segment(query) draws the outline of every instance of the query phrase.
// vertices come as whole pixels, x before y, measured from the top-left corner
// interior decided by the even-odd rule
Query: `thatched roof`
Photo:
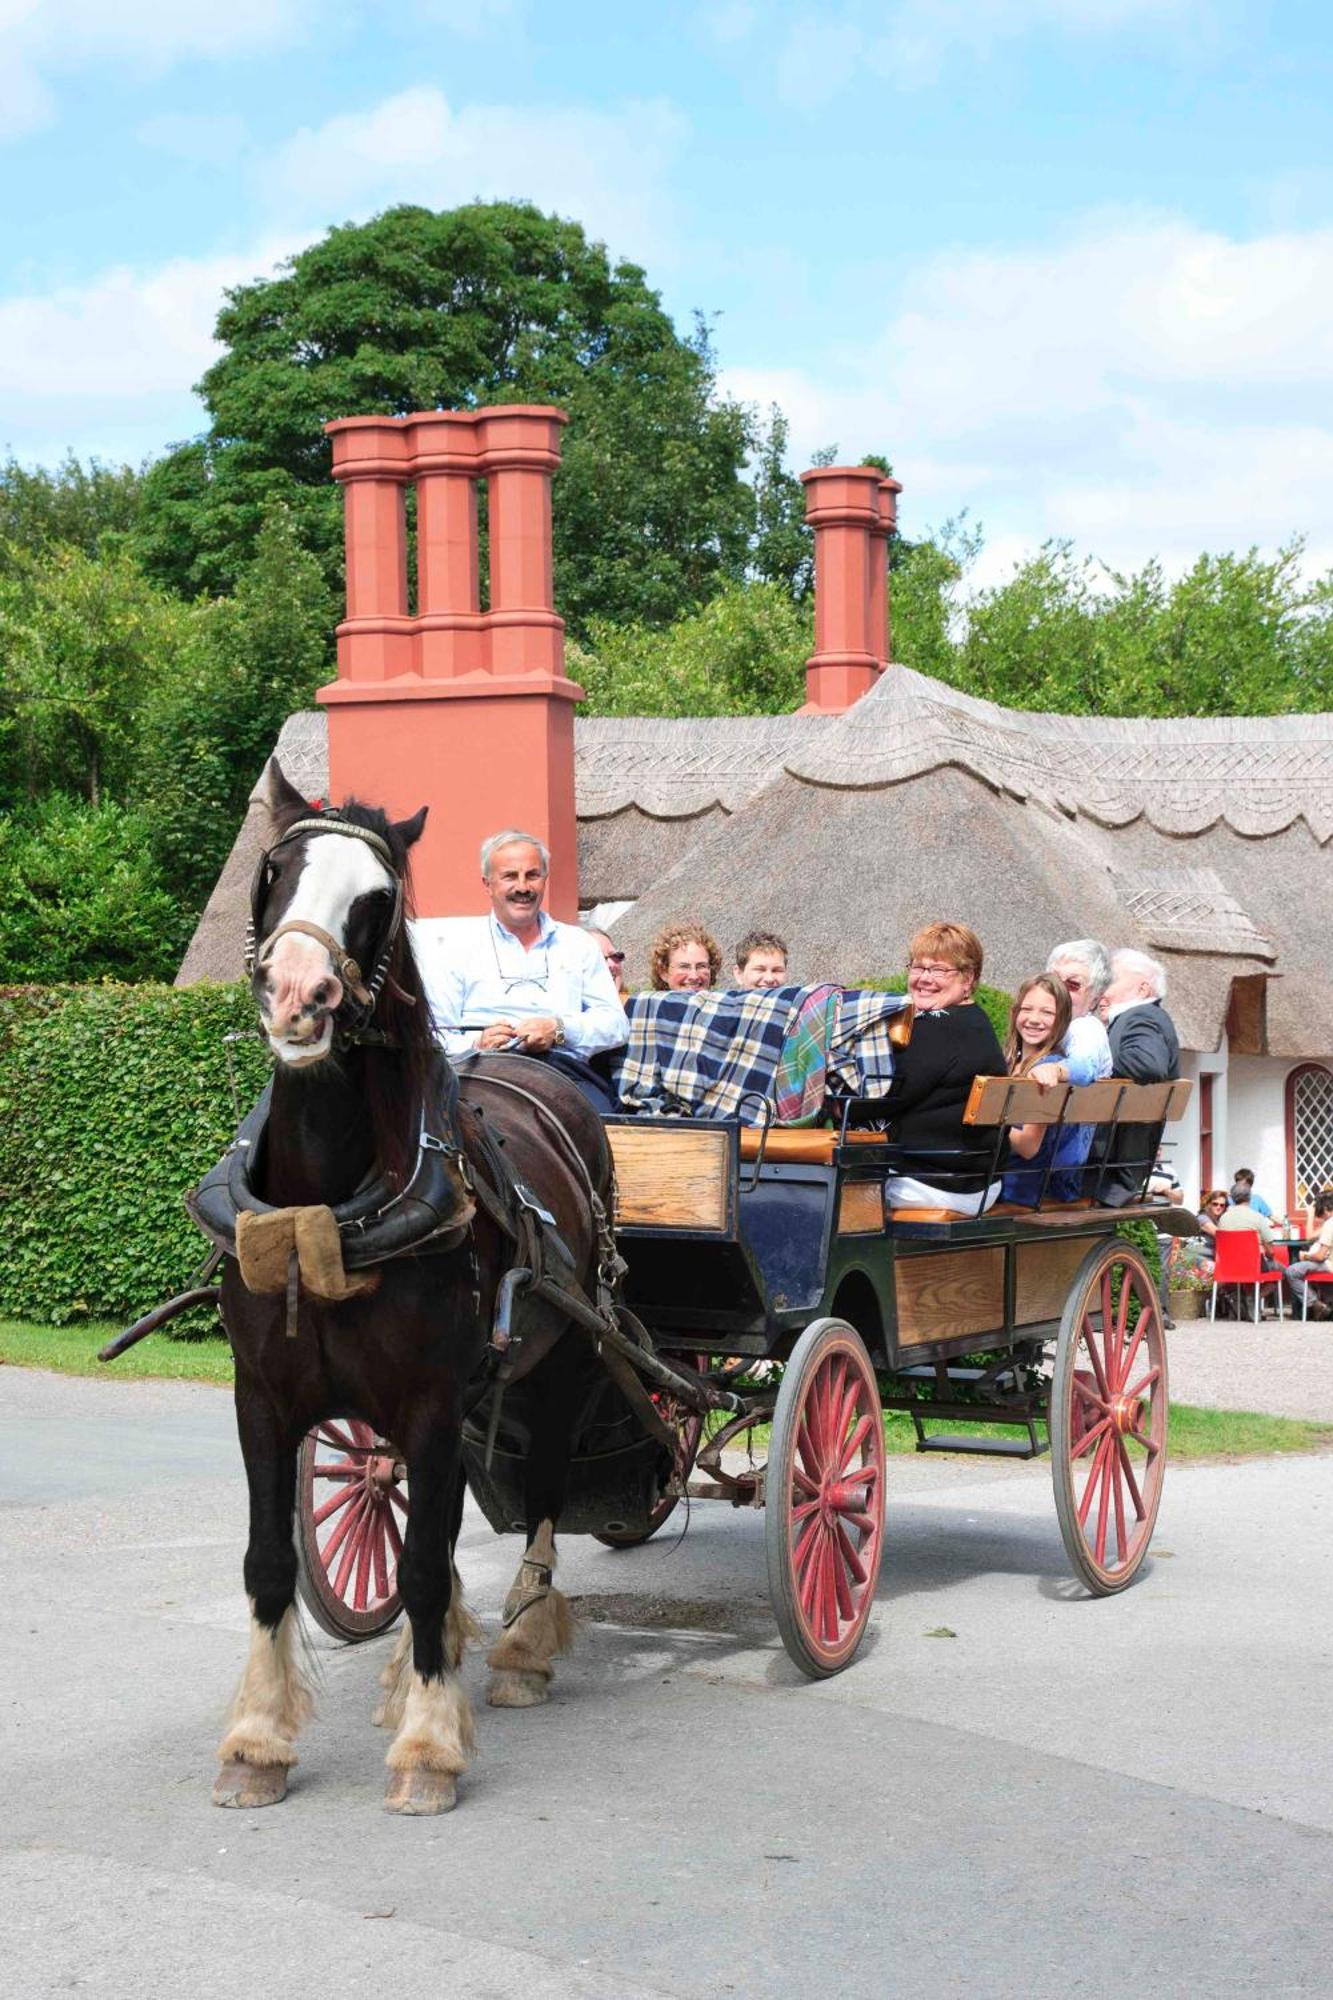
[[[631,953],[630,976],[645,976],[648,943],[661,924],[691,915],[708,924],[725,948],[750,927],[776,928],[789,938],[798,972],[850,981],[900,965],[913,928],[944,914],[972,924],[987,946],[987,979],[1009,986],[1039,967],[1051,942],[1079,934],[1153,950],[1172,971],[1171,1007],[1186,1047],[1211,1050],[1220,1043],[1236,981],[1270,974],[1266,1047],[1279,1056],[1333,1052],[1333,994],[1316,926],[1299,915],[1333,878],[1333,715],[1143,721],[1005,711],[897,665],[845,715],[671,720],[580,718],[576,733],[580,885],[583,902],[636,901],[615,927]],[[266,816],[254,803],[181,971],[181,979],[234,976],[244,924],[245,895]],[[313,795],[328,784],[323,715],[291,717],[277,747],[293,779]]]

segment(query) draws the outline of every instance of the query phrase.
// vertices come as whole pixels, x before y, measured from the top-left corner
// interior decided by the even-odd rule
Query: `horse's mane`
[[[385,811],[350,798],[338,806],[339,817],[377,834],[388,846],[404,886],[403,919],[371,1025],[393,1046],[365,1045],[360,1051],[377,1161],[382,1171],[400,1186],[406,1183],[415,1163],[419,1124],[423,1106],[429,1116],[437,1111],[446,1061],[433,1033],[431,1012],[409,938],[408,923],[415,913],[411,891],[410,848]],[[276,838],[310,813],[310,807],[292,805],[274,815]],[[368,978],[372,967],[366,965],[362,975]]]

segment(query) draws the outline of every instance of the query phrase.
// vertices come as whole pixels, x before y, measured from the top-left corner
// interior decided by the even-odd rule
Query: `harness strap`
[[[359,964],[327,930],[305,919],[293,918],[278,924],[265,940],[256,960],[257,967],[262,968],[269,962],[278,940],[286,934],[297,933],[311,937],[325,949],[343,985],[362,1009],[373,1009],[374,1001],[364,982]]]

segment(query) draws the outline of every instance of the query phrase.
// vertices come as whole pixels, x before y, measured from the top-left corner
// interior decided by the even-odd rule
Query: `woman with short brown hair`
[[[677,924],[662,928],[652,945],[650,962],[652,988],[656,990],[705,990],[716,985],[722,962],[720,948],[707,930],[696,924]]]
[[[901,1154],[901,1169],[886,1182],[886,1197],[892,1207],[932,1207],[967,1215],[980,1213],[998,1197],[1001,1183],[987,1179],[992,1147],[979,1132],[963,1124],[962,1115],[976,1075],[1003,1076],[1006,1065],[995,1030],[974,997],[983,967],[982,945],[970,928],[953,922],[935,922],[916,932],[909,947],[907,989],[915,1009],[911,1040],[896,1056],[894,1080],[885,1104],[892,1139]]]

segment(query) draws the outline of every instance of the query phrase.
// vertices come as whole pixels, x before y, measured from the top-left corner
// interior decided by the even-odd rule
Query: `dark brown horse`
[[[517,1256],[513,1240],[482,1205],[467,1226],[373,1267],[367,1289],[346,1297],[318,1296],[295,1275],[284,1291],[251,1290],[229,1257],[221,1308],[235,1358],[235,1404],[251,1504],[244,1577],[251,1608],[250,1651],[220,1753],[217,1803],[246,1807],[279,1801],[310,1700],[296,1642],[294,1518],[297,1454],[303,1435],[318,1421],[344,1413],[369,1421],[406,1463],[412,1502],[397,1577],[409,1622],[388,1672],[381,1718],[393,1729],[385,1807],[408,1814],[448,1810],[473,1743],[472,1715],[457,1672],[469,1626],[453,1561],[465,1493],[460,1441],[464,1411],[482,1386],[498,1284]],[[267,1126],[247,1169],[254,1194],[272,1209],[336,1208],[378,1173],[396,1190],[409,1183],[426,1133],[493,1177],[483,1129],[554,1220],[585,1288],[594,1283],[599,1246],[590,1191],[607,1195],[610,1159],[601,1123],[574,1088],[536,1063],[522,1063],[523,1095],[487,1080],[477,1064],[458,1103],[450,1070],[433,1042],[428,1008],[402,920],[408,856],[426,815],[401,823],[351,801],[333,815],[312,810],[273,764],[268,779],[275,835],[254,885],[254,991],[276,1062]],[[527,1548],[490,1661],[492,1704],[523,1707],[544,1699],[553,1659],[570,1639],[568,1605],[550,1583],[574,1420],[597,1366],[588,1346],[548,1321],[533,1346],[547,1352],[506,1401],[530,1441],[524,1475]]]

